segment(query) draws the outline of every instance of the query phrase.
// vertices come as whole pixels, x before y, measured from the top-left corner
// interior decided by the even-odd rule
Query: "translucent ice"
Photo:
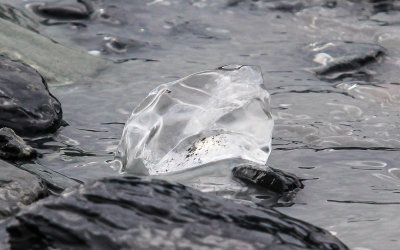
[[[270,152],[273,123],[269,109],[269,94],[265,88],[260,70],[256,67],[235,65],[223,67],[217,70],[203,72],[191,75],[176,81],[161,85],[150,93],[141,104],[136,107],[125,126],[116,156],[122,163],[124,168],[128,173],[144,175],[155,175],[180,172],[190,169],[207,168],[216,170],[216,166],[227,168],[232,168],[242,163],[253,163],[259,165],[265,165]]]

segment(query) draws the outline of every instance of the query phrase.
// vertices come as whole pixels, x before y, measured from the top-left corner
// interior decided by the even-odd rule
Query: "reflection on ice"
[[[190,169],[201,169],[202,175],[212,168],[212,173],[220,172],[222,169],[229,170],[241,163],[251,163],[265,167],[270,151],[273,122],[269,109],[269,94],[265,88],[260,70],[256,67],[234,65],[223,67],[217,70],[197,73],[173,82],[161,85],[152,91],[144,101],[136,107],[126,124],[123,133],[117,152],[116,158],[122,162],[124,170],[131,174],[150,175],[168,174]],[[222,178],[231,177],[225,173],[214,177]]]

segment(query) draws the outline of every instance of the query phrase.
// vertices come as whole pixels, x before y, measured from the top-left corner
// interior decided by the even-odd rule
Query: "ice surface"
[[[265,88],[260,70],[256,67],[250,66],[230,65],[211,71],[207,71],[191,75],[170,83],[161,85],[152,91],[134,110],[126,125],[115,157],[122,162],[124,170],[129,173],[143,175],[156,175],[180,172],[185,170],[206,167],[215,171],[219,167],[232,168],[242,163],[252,163],[264,166],[271,150],[271,138],[273,123],[269,109],[269,94]]]

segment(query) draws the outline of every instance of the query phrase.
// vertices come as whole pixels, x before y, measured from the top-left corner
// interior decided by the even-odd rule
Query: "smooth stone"
[[[331,41],[333,42],[319,43],[312,44],[307,47],[309,56],[317,66],[317,67],[313,69],[317,76],[322,79],[331,80],[339,80],[348,77],[358,78],[361,77],[368,77],[368,72],[363,68],[371,64],[379,62],[385,53],[385,49],[379,45],[373,44],[336,41]]]
[[[253,208],[199,192],[187,187],[158,180],[147,181],[136,177],[120,177],[105,179],[64,192],[60,197],[50,197],[34,204],[28,209],[17,215],[15,220],[8,227],[11,249],[44,249],[48,248],[73,249],[186,249],[348,249],[345,245],[325,230],[282,214],[272,209],[261,208]]]
[[[4,19],[0,18],[0,54],[12,59],[20,61],[30,65],[38,71],[49,84],[65,85],[66,84],[92,82],[94,77],[110,65],[111,62],[92,56],[85,52],[77,51],[68,48],[39,34]]]
[[[26,144],[24,140],[16,134],[12,129],[8,128],[0,128],[0,158],[7,159],[30,159],[36,157],[37,153],[33,148]]]
[[[2,3],[0,3],[0,18],[7,20],[16,24],[20,26],[31,30],[37,32],[37,31],[39,27],[39,23],[35,21],[32,17],[25,12],[14,7],[8,4]]]
[[[233,176],[247,183],[253,184],[267,189],[280,194],[296,190],[296,189],[303,188],[303,184],[301,182],[298,177],[293,174],[277,169],[269,167],[263,169],[248,165],[236,166],[232,171]]]
[[[147,43],[132,39],[119,37],[106,37],[103,39],[105,42],[101,50],[103,53],[108,54],[114,53],[121,54],[133,51],[141,48],[147,45]]]
[[[305,4],[302,0],[298,0],[294,1],[277,1],[268,3],[267,7],[272,10],[274,10],[284,12],[289,12],[294,13],[306,7]]]
[[[71,22],[84,20],[88,20],[93,12],[93,8],[90,2],[86,0],[70,1],[72,0],[64,0],[50,3],[52,2],[47,2],[35,4],[28,5],[32,10],[35,14],[45,19],[41,21],[49,24],[63,22]],[[48,21],[53,19],[53,22]]]
[[[13,215],[17,213],[24,207],[34,202],[43,197],[47,194],[47,189],[43,182],[39,178],[8,163],[4,161],[0,160],[0,169],[1,173],[0,178],[0,220]]]
[[[169,22],[166,24],[170,25],[171,30],[170,31],[170,35],[173,36],[178,37],[187,35],[192,36],[199,38],[205,39],[226,40],[230,40],[230,31],[223,29],[219,29],[204,23],[192,21],[186,21],[179,23]]]
[[[60,102],[49,92],[47,84],[36,70],[25,64],[11,60],[0,55],[0,127],[7,127],[12,129],[17,133],[23,135],[31,135],[46,132],[52,132],[56,130],[60,127],[62,120],[62,111]]]

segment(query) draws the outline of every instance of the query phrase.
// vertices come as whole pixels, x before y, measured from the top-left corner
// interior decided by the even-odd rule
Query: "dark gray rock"
[[[12,129],[20,135],[29,135],[55,131],[61,125],[62,119],[61,103],[49,92],[47,85],[39,73],[34,69],[29,66],[19,62],[13,61],[0,55],[0,127],[8,127]]]
[[[76,180],[69,177],[51,169],[51,168],[46,167],[39,164],[21,164],[20,168],[29,172],[41,178],[48,188],[50,194],[58,194],[62,192],[67,188],[73,187],[83,183],[82,181]]]
[[[271,209],[260,208],[255,209],[213,196],[204,194],[184,186],[156,180],[149,181],[133,177],[105,179],[67,191],[59,197],[51,197],[34,204],[30,209],[20,213],[7,229],[12,249],[44,249],[48,248],[73,249],[347,249],[345,245],[326,231],[282,214]]]
[[[5,3],[0,3],[0,18],[10,21],[23,27],[31,30],[37,32],[39,25],[35,20],[26,13],[25,12]]]
[[[300,0],[296,0],[286,1],[282,0],[284,1],[273,1],[269,3],[268,3],[267,7],[272,10],[275,10],[285,12],[289,12],[294,13],[302,9],[306,6],[304,2]]]
[[[371,4],[375,13],[380,12],[388,12],[394,10],[395,10],[395,0],[369,0],[369,1]]]
[[[15,214],[20,211],[21,208],[26,206],[46,195],[46,187],[40,179],[35,176],[12,165],[4,161],[0,160],[0,169],[1,173],[0,178],[0,220]]]
[[[93,8],[91,2],[88,0],[61,0],[63,1],[51,2],[47,2],[36,4],[29,5],[34,13],[43,19],[41,21],[47,24],[55,24],[61,22],[78,22],[84,20],[88,20],[93,12]]]
[[[311,60],[318,65],[314,70],[319,78],[329,80],[338,80],[347,77],[367,79],[369,74],[366,67],[381,60],[385,53],[385,49],[379,45],[373,44],[336,41],[331,41],[333,42],[319,43],[315,44],[307,48],[312,50],[308,53]]]
[[[241,166],[237,166],[232,170],[233,176],[245,182],[259,186],[280,194],[287,192],[293,191],[300,188],[303,188],[303,185],[299,179],[293,174],[285,172],[281,170],[269,167],[265,169],[257,168],[253,166],[245,165]]]
[[[192,21],[176,22],[178,23],[170,22],[166,22],[171,28],[170,35],[178,37],[187,35],[192,36],[199,38],[205,39],[226,40],[230,40],[230,34],[228,30],[219,29],[204,23],[198,20],[190,20]]]
[[[24,140],[16,134],[12,129],[8,128],[0,128],[0,158],[7,159],[30,159],[36,157],[37,153],[33,148],[26,144]]]

